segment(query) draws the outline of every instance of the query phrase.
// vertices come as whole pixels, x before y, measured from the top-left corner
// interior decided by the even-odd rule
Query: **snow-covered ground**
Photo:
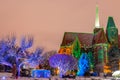
[[[38,78],[34,79],[36,78],[26,77],[20,77],[17,79],[15,79],[11,78],[11,75],[13,74],[9,73],[0,73],[0,80],[112,80],[112,77],[107,77],[106,79],[101,77],[92,77],[88,78],[80,77],[76,77],[76,79],[69,79],[67,78],[68,79],[59,78],[58,76],[54,76],[50,78],[52,79],[44,78]]]

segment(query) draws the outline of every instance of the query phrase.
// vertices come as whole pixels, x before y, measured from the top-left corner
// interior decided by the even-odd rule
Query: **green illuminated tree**
[[[79,59],[81,55],[80,44],[78,37],[77,36],[73,44],[72,54],[75,58]]]
[[[90,63],[90,69],[92,70],[94,67],[94,57],[92,52],[90,52],[92,51],[88,52],[88,56]]]

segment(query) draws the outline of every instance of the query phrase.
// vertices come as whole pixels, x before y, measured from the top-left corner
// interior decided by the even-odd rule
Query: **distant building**
[[[77,58],[79,58],[82,53],[85,52],[87,53],[92,52],[93,57],[94,61],[94,65],[93,69],[90,69],[96,72],[107,72],[105,73],[109,72],[114,71],[119,69],[119,64],[120,60],[119,62],[120,55],[119,51],[120,47],[120,37],[118,35],[118,30],[114,22],[113,17],[109,17],[108,20],[107,26],[106,29],[106,33],[104,30],[100,25],[99,22],[99,18],[98,7],[96,7],[96,16],[95,27],[93,33],[85,33],[69,32],[65,32],[64,35],[62,43],[60,47],[59,52],[61,54],[65,54],[72,55]],[[78,53],[78,57],[76,56],[74,56],[74,52],[72,52],[76,49],[74,49],[76,44],[75,43],[76,41],[80,44],[76,46],[80,47],[79,48],[80,52]],[[77,52],[77,47],[76,50]]]

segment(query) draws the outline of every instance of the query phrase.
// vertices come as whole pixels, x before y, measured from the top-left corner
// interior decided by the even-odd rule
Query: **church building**
[[[80,58],[81,54],[85,52],[85,53],[89,54],[92,53],[93,63],[91,66],[91,70],[97,72],[105,72],[103,73],[111,72],[117,70],[119,70],[120,64],[120,59],[119,61],[120,55],[119,51],[120,49],[120,36],[118,34],[118,30],[114,22],[113,17],[108,17],[108,23],[107,21],[106,32],[103,27],[100,26],[99,21],[99,16],[98,7],[96,7],[96,13],[95,28],[94,28],[92,33],[69,32],[65,32],[63,38],[59,51],[60,54],[66,54],[71,55],[78,59]],[[75,51],[78,52],[76,55]]]

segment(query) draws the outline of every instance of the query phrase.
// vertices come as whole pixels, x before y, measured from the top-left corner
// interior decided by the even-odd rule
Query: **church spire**
[[[116,27],[114,22],[113,17],[110,16],[108,19],[107,28],[114,27]]]
[[[95,24],[95,28],[100,28],[99,18],[99,14],[98,5],[96,5],[96,17]]]

